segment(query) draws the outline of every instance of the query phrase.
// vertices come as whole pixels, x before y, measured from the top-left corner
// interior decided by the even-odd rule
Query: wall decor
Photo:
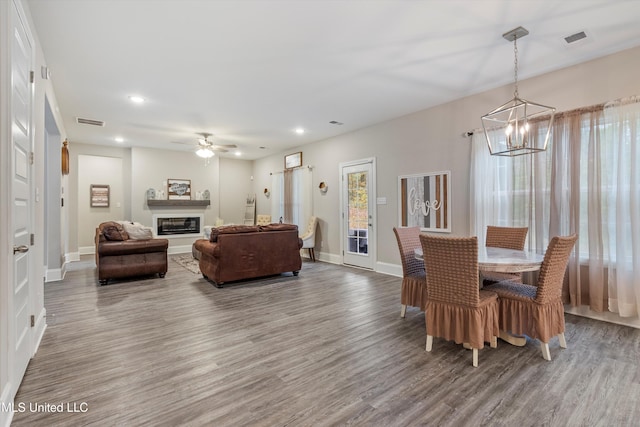
[[[109,207],[110,191],[110,185],[102,185],[90,184],[90,207]]]
[[[184,179],[167,179],[168,200],[191,200],[191,181]]]
[[[297,152],[285,156],[284,159],[285,165],[285,169],[289,169],[302,166],[302,152]]]
[[[450,171],[437,172],[420,174],[399,176],[399,198],[400,204],[399,209],[400,227],[406,227],[419,226],[422,231],[437,232],[451,232],[451,212]]]

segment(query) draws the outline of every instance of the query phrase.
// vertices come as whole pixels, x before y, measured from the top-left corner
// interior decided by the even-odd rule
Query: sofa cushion
[[[219,234],[235,234],[244,233],[259,232],[259,226],[247,225],[228,225],[212,228],[210,238],[209,240],[212,242],[217,242]]]
[[[129,239],[128,233],[127,233],[122,225],[114,221],[109,221],[100,224],[99,228],[102,233],[107,240],[114,241],[124,241]]]

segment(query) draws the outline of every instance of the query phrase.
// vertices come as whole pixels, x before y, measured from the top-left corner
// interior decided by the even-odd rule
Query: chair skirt
[[[481,305],[477,307],[464,306],[442,302],[426,301],[425,315],[427,335],[441,338],[452,341],[458,344],[469,343],[472,348],[482,349],[485,342],[491,342],[492,337],[497,337],[499,333],[499,307],[497,297],[494,293],[489,297],[481,298]]]
[[[427,299],[426,282],[426,276],[408,277],[403,278],[401,292],[401,304],[407,306],[418,307],[424,312]]]
[[[565,326],[564,307],[561,301],[542,305],[534,302],[517,299],[506,298],[501,296],[500,301],[500,329],[518,335],[526,335],[532,338],[537,339],[544,343],[548,343],[551,338],[561,333],[565,333]]]

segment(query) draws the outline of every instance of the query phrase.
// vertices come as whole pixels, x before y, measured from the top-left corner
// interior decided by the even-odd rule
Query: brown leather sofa
[[[298,226],[290,224],[270,224],[261,226],[239,225],[222,226],[212,229],[210,240],[198,239],[194,245],[196,250],[200,252],[199,267],[204,277],[212,281],[216,287],[221,287],[226,282],[279,274],[290,271],[297,276],[302,264],[300,253],[302,241],[298,236]]]
[[[168,240],[155,238],[143,240],[130,239],[122,225],[116,222],[103,222],[96,230],[95,242],[96,250],[96,260],[99,284],[104,285],[111,279],[117,279],[138,276],[158,274],[161,278],[165,276],[168,268],[167,254]]]

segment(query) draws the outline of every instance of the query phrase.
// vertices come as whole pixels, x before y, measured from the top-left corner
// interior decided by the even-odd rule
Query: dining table
[[[545,256],[532,251],[520,250],[492,247],[478,246],[478,269],[481,271],[489,271],[507,273],[515,273],[539,270]],[[423,261],[423,256],[422,247],[414,249],[415,258]]]
[[[478,249],[478,269],[480,272],[485,271],[508,273],[516,273],[534,271],[539,270],[544,259],[544,255],[532,251],[508,249],[504,248],[479,246]],[[505,331],[500,330],[500,338],[504,341],[516,346],[524,346],[527,339],[523,336],[514,335]],[[423,260],[423,252],[421,247],[414,249],[414,255],[416,259]]]

